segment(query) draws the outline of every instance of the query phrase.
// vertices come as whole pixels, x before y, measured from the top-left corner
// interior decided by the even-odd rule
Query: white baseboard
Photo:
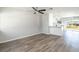
[[[16,40],[18,40],[25,37],[29,37],[35,35],[40,34],[42,33],[38,33],[34,34],[25,36],[19,37],[12,39],[0,42],[0,43],[4,43]]]

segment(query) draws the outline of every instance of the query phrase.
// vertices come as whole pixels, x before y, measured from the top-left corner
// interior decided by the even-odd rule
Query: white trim
[[[16,40],[18,40],[25,37],[29,37],[35,35],[40,34],[42,33],[38,33],[34,34],[25,36],[19,37],[12,39],[0,42],[0,43],[4,43]]]
[[[56,34],[51,34],[50,32],[50,35],[62,36],[64,35]]]

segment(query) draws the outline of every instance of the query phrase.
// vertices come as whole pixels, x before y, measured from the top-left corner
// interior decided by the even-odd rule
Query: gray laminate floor
[[[37,35],[36,35],[24,38],[16,40],[10,42],[2,43],[0,45],[0,52],[65,52],[63,51],[67,52],[71,50],[64,44],[64,41],[62,37],[54,35],[53,35],[39,34]]]

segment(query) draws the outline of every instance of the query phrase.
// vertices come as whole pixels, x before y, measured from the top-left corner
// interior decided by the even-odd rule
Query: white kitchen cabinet
[[[50,34],[62,36],[63,34],[63,32],[61,28],[57,27],[50,27],[49,30]]]

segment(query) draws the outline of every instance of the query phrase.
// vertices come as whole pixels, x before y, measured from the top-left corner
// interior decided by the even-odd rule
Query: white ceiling
[[[13,9],[17,9],[27,11],[33,11],[32,7],[0,7],[0,10],[6,9],[10,9],[8,8]],[[38,7],[38,9],[50,9],[47,7]]]
[[[57,13],[58,14],[59,12],[59,15],[62,11],[63,13],[67,11],[68,12],[69,10],[69,12],[73,11],[71,12],[75,11],[73,12],[78,11],[79,11],[79,8],[77,7],[38,7],[38,9],[46,9],[46,13],[47,12],[51,9],[49,8],[53,8],[53,11]],[[31,8],[33,7],[0,7],[0,11],[2,11],[6,9],[8,12],[9,9],[16,10],[17,10],[30,11],[35,11]]]

